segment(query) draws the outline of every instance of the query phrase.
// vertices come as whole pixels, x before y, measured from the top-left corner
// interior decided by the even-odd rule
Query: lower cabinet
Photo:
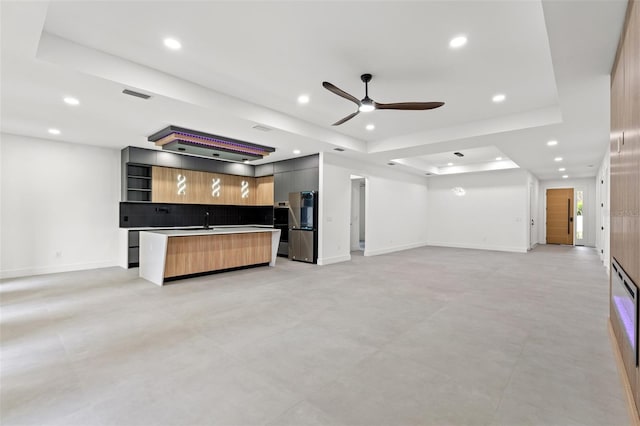
[[[128,233],[128,246],[127,250],[128,254],[128,259],[127,264],[129,268],[135,267],[139,267],[139,231],[135,230],[129,230]]]

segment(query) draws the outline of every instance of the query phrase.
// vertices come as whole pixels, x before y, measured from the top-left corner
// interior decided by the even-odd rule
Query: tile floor
[[[355,253],[351,262],[321,267],[279,259],[275,268],[263,267],[184,280],[161,288],[137,278],[137,271],[112,268],[6,280],[0,282],[1,314],[0,421],[5,425],[394,425],[628,425],[629,420],[607,330],[608,280],[594,249],[542,245],[529,254],[426,247],[372,258]]]

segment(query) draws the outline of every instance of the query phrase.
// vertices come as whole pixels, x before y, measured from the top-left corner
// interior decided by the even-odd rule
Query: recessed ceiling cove
[[[167,1],[125,2],[50,2],[44,27],[44,36],[56,36],[91,49],[144,66],[148,72],[155,70],[241,100],[309,122],[336,133],[367,141],[379,140],[464,125],[471,135],[483,128],[482,121],[515,114],[522,115],[518,124],[528,125],[527,115],[559,104],[541,2],[420,2],[341,2],[191,2]],[[446,101],[446,107],[431,111],[372,111],[367,118],[376,124],[376,134],[368,132],[357,119],[331,129],[336,119],[353,113],[353,104],[336,102],[335,96],[322,87],[322,81],[331,81],[348,93],[361,94],[363,86],[358,76],[366,72],[375,75],[375,99],[392,102]],[[144,25],[140,22],[171,22],[171,36],[180,39],[183,48],[178,52],[167,50],[163,43],[167,27]],[[142,82],[135,87],[162,95],[187,100],[193,98],[173,87],[144,87]],[[449,47],[450,38],[461,33],[467,34],[468,43],[455,51]],[[275,119],[259,121],[264,125],[282,130],[283,121]],[[366,22],[366,28],[393,28],[389,31],[367,31],[364,37],[357,22]],[[508,100],[497,106],[490,100],[497,92],[506,94]],[[308,94],[310,102],[302,107],[296,100],[300,93]],[[161,78],[151,73],[143,80],[149,86]]]
[[[121,149],[128,145],[148,147],[147,135],[172,123],[278,149],[255,164],[292,158],[295,148],[308,152],[337,152],[346,158],[384,167],[392,159],[421,162],[422,155],[495,146],[509,159],[544,180],[558,177],[554,156],[560,156],[573,177],[594,176],[604,153],[609,139],[610,72],[626,10],[626,0],[560,2],[553,0],[509,1],[427,1],[235,2],[131,1],[104,2],[3,2],[0,18],[2,31],[2,103],[0,129],[3,133],[50,138],[47,128],[59,128],[62,141]],[[331,123],[356,111],[354,103],[342,100],[321,86],[327,80],[361,100],[363,84],[357,77],[365,73],[374,75],[369,97],[380,102],[445,101],[446,106],[428,111],[370,111],[334,127]],[[397,161],[395,170],[425,176],[421,167],[406,167]],[[169,50],[163,42],[167,37],[180,41],[181,50]],[[123,88],[152,96],[147,100],[121,94]],[[71,96],[82,102],[72,108],[61,100]],[[463,35],[467,43],[451,46],[450,41]],[[496,93],[506,95],[502,103],[491,102]],[[556,147],[545,145],[551,139],[561,142]],[[308,103],[297,101],[304,94]],[[148,23],[171,22],[169,26]]]
[[[508,169],[519,168],[518,164],[514,162],[495,146],[484,146],[486,147],[471,148],[458,151],[448,151],[408,158],[393,159],[394,161],[405,166],[413,168],[432,175],[443,175]]]

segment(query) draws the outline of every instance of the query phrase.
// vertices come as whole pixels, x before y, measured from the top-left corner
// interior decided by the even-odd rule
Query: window
[[[576,193],[576,201],[577,199],[576,206],[576,244],[582,243],[583,237],[583,230],[584,226],[583,217],[584,219],[583,210],[583,191],[579,190]]]

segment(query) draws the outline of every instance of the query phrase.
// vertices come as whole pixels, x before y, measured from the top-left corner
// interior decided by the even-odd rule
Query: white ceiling
[[[594,176],[608,142],[609,114],[609,75],[627,1],[533,1],[291,2],[180,2],[176,1],[112,2],[2,2],[2,132],[49,138],[47,127],[61,128],[63,140],[119,148],[131,145],[153,148],[145,137],[170,124],[277,147],[267,161],[292,157],[294,148],[305,154],[347,147],[342,155],[382,165],[392,159],[407,159],[398,168],[420,175],[429,169],[420,156],[493,146],[518,165],[545,180],[559,177],[553,157],[561,154],[570,177]],[[339,127],[330,124],[355,110],[354,104],[325,90],[320,84],[326,80],[360,98],[365,94],[359,76],[366,71],[374,75],[368,94],[378,102],[445,101],[445,107],[431,111],[376,111],[359,116]],[[447,46],[450,38],[463,33],[470,39],[467,45],[454,51]],[[167,35],[180,39],[184,48],[176,52],[167,50],[161,42]],[[125,87],[154,95],[148,102],[120,94]],[[62,96],[77,96],[82,104],[75,108],[62,103]],[[506,93],[507,101],[497,105],[490,101],[494,93]],[[302,92],[312,97],[309,104],[301,107],[295,100]],[[262,133],[251,128],[258,122],[275,130]],[[558,139],[559,145],[552,149],[545,146],[548,139]],[[371,122],[377,127],[371,133],[363,127]]]

